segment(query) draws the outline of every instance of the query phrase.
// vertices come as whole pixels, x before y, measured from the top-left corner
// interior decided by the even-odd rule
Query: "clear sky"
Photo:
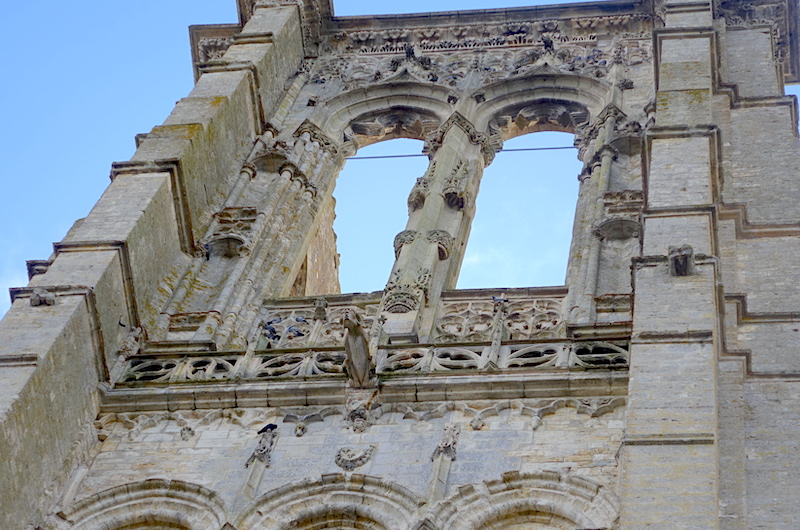
[[[189,93],[193,83],[187,27],[192,24],[236,22],[235,0],[141,0],[130,2],[42,0],[38,2],[10,2],[4,6],[4,34],[8,50],[0,80],[0,95],[4,104],[4,125],[0,130],[0,194],[6,221],[0,233],[0,315],[8,308],[7,288],[26,284],[25,259],[48,259],[54,242],[62,238],[75,219],[85,216],[107,185],[111,162],[129,159],[134,150],[134,136],[164,121],[176,101]],[[477,286],[490,269],[497,286],[554,284],[563,282],[563,260],[543,261],[548,255],[563,252],[546,242],[536,243],[528,230],[551,232],[564,242],[564,221],[554,221],[541,197],[558,195],[550,184],[556,180],[573,186],[578,170],[568,164],[573,151],[558,151],[567,156],[549,166],[538,153],[503,153],[489,169],[483,182],[478,215],[462,275],[461,287]],[[336,15],[355,15],[524,6],[533,3],[525,0],[411,0],[382,3],[336,0]],[[377,279],[361,278],[364,284],[350,287],[343,277],[345,290],[380,290],[389,273],[393,235],[404,228],[405,200],[413,180],[424,171],[424,158],[418,158],[407,168],[393,162],[389,166],[397,169],[399,220],[389,224],[379,252],[388,253],[389,266],[371,264]],[[530,258],[513,257],[525,270],[508,270],[512,260],[492,260],[505,251],[491,246],[515,242],[515,252],[524,247],[536,247]],[[526,194],[508,195],[509,178],[527,178]],[[544,139],[538,134],[517,141],[524,143],[534,137],[551,145],[570,145],[569,138]],[[393,152],[419,151],[419,146],[380,144],[371,150],[393,147]],[[341,205],[347,202],[345,182],[352,178],[345,172],[336,193]],[[343,261],[365,262],[365,258],[346,249],[342,240]],[[561,192],[567,197],[568,225],[571,221],[575,188]],[[509,218],[506,214],[522,207],[525,219]],[[368,161],[348,161],[348,173]],[[536,269],[551,273],[546,278],[532,275]],[[489,234],[485,244],[476,244],[481,233]],[[358,155],[370,155],[366,148]]]

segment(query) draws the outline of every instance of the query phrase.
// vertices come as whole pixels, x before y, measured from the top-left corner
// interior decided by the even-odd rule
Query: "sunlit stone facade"
[[[351,528],[387,530],[673,528],[790,528],[798,518],[800,411],[800,190],[796,100],[783,95],[783,82],[798,80],[797,17],[795,1],[626,1],[398,16],[334,18],[326,1],[239,0],[240,23],[191,27],[196,86],[163,123],[141,137],[133,159],[112,165],[112,183],[90,214],[71,229],[50,260],[30,263],[31,284],[12,290],[13,307],[0,325],[0,526],[10,529],[216,529]],[[483,171],[510,137],[548,130],[573,133],[582,164],[566,286],[455,290]],[[408,224],[393,241],[363,241],[364,251],[393,244],[396,257],[383,292],[340,294],[332,190],[346,158],[368,144],[400,137],[424,140],[430,166],[405,197],[363,197],[370,201],[408,201]],[[510,225],[496,237],[515,237]]]

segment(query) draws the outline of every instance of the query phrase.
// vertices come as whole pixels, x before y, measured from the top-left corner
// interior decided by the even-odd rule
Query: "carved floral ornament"
[[[470,142],[475,145],[480,145],[486,167],[492,162],[496,154],[502,147],[502,139],[496,135],[491,136],[478,130],[468,119],[458,112],[453,112],[449,118],[436,130],[425,137],[423,152],[428,154],[429,158],[433,159],[437,151],[443,144],[446,136],[450,130],[456,127],[460,128],[467,136]],[[464,171],[468,171],[468,163],[462,160],[454,171],[454,174],[459,172],[460,169]],[[426,175],[432,175],[432,170],[426,173]]]
[[[427,303],[429,285],[431,274],[430,268],[418,268],[415,273],[411,281],[404,280],[404,273],[401,269],[397,269],[393,272],[387,285],[386,292],[383,303],[383,310],[390,313],[406,313],[418,310],[422,304]]]

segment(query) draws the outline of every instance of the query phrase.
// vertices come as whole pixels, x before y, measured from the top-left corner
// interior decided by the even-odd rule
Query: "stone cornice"
[[[626,396],[628,388],[628,371],[587,371],[534,373],[476,374],[469,376],[452,376],[448,375],[394,378],[382,381],[380,394],[382,403],[444,401],[456,399],[507,399],[581,397],[598,395]],[[305,381],[301,386],[295,381],[266,382],[214,383],[162,386],[101,388],[102,399],[101,412],[121,412],[200,409],[226,407],[277,407],[319,405],[344,405],[346,401],[344,380],[336,379]]]

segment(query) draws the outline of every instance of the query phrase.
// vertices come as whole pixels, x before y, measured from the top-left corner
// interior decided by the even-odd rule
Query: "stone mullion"
[[[292,267],[301,259],[305,257],[306,244],[297,245],[297,241],[301,243],[309,232],[302,228],[312,225],[315,209],[314,200],[307,191],[303,190],[300,194],[298,212],[303,212],[297,221],[297,225],[293,225],[282,239],[275,252],[270,255],[283,257],[273,265],[272,271],[293,270],[293,274],[272,275],[262,280],[261,267],[255,268],[247,281],[249,287],[244,296],[239,299],[233,309],[229,311],[230,317],[226,317],[226,323],[229,319],[232,325],[237,324],[237,334],[246,333],[257,314],[266,293],[278,293],[282,296],[286,296],[286,291],[280,291],[293,281],[297,271]],[[239,335],[236,340],[243,345],[247,337]]]
[[[242,286],[240,279],[246,271],[257,270],[263,261],[262,255],[254,257],[249,255],[245,257],[240,257],[235,263],[232,270],[225,280],[222,287],[208,310],[210,314],[203,325],[194,336],[195,340],[212,340],[216,336],[218,345],[225,344],[226,334],[215,334],[227,311],[229,303],[236,292],[240,290]],[[266,227],[267,216],[260,212],[251,231],[251,236],[255,241],[260,239]]]
[[[448,166],[454,170],[463,172],[464,204],[460,207],[447,206],[441,210],[434,230],[446,232],[452,236],[453,241],[446,260],[440,260],[436,244],[432,244],[433,262],[429,300],[430,311],[423,313],[421,331],[427,336],[433,332],[435,316],[442,290],[455,288],[476,209],[475,204],[480,182],[483,175],[484,161],[480,144],[476,144],[471,141],[468,133],[460,128],[454,127],[448,135],[442,150],[448,147],[449,151],[437,152],[437,159],[455,161],[451,164],[439,164],[443,169]],[[439,184],[446,184],[440,180]]]
[[[442,289],[454,287],[464,248],[462,237],[469,233],[469,225],[474,214],[474,201],[483,166],[469,161],[481,158],[481,145],[471,141],[468,132],[455,125],[443,132],[441,143],[433,154],[429,168],[419,185],[426,190],[423,204],[410,213],[408,224],[404,233],[408,239],[399,243],[398,253],[384,297],[383,308],[387,321],[384,327],[391,340],[426,340],[429,335],[435,309]],[[395,303],[397,298],[412,305],[404,306]]]
[[[168,330],[170,316],[181,312],[181,306],[185,301],[197,276],[205,264],[205,260],[201,258],[195,258],[175,290],[170,301],[160,315],[157,328],[153,336],[165,337]],[[248,184],[254,178],[255,167],[248,163],[242,169],[240,175],[226,201],[224,207],[234,206],[241,201],[241,196]],[[208,308],[209,312],[215,311],[220,314],[220,308],[228,297],[229,291],[235,287],[235,281],[253,257],[249,256],[245,258],[240,258],[235,267],[234,273],[229,276],[225,286],[215,300],[214,307]],[[258,220],[252,230],[251,240],[258,241],[264,228],[266,215],[282,197],[285,190],[283,185],[278,185],[276,193],[271,195],[271,199],[259,215]],[[210,340],[220,320],[209,316],[195,335],[194,340]],[[209,227],[206,237],[210,236],[214,228],[213,223]],[[275,180],[280,183],[281,175]]]
[[[257,168],[250,162],[246,162],[243,167],[223,207],[224,208],[239,206],[249,206],[245,204],[241,204],[241,198],[248,185],[256,176]]]
[[[246,271],[256,266],[252,254],[249,254],[245,257],[240,257],[235,263],[233,269],[224,282],[212,305],[208,310],[209,314],[204,323],[195,335],[194,340],[208,341],[212,340],[222,320],[229,302],[239,284],[239,280]],[[240,175],[224,207],[231,207],[239,203],[248,183],[255,177],[256,168],[251,164],[245,164]],[[260,241],[267,226],[267,221],[270,216],[266,213],[273,208],[279,197],[267,204],[266,211],[260,211],[250,231],[250,240],[256,242]],[[277,179],[286,182],[287,175],[282,171]],[[222,345],[225,337],[219,337],[223,342],[218,342],[218,346]],[[282,193],[286,190],[286,186],[281,186]]]
[[[208,313],[214,312],[216,316],[209,315],[192,338],[195,340],[210,341],[219,325],[227,301],[230,297],[233,290],[237,287],[236,283],[244,271],[254,259],[254,252],[247,256],[239,258],[232,273],[229,275],[211,307],[207,308]],[[161,313],[157,335],[165,338],[168,330],[170,316],[182,312],[181,305],[185,303],[190,293],[195,280],[206,263],[205,259],[197,256],[181,280],[165,310]],[[254,249],[258,246],[262,233],[266,227],[266,219],[274,216],[269,215],[275,207],[284,197],[290,182],[289,177],[290,173],[282,172],[275,180],[275,193],[271,194],[270,199],[259,214],[258,219],[252,230],[251,240],[255,242]],[[241,182],[247,183],[245,178],[241,177],[234,187],[234,191],[239,190],[235,196],[232,192],[225,206],[236,204],[244,190]],[[252,173],[251,169],[247,166],[242,172]],[[213,230],[213,224],[209,229],[209,236]]]

